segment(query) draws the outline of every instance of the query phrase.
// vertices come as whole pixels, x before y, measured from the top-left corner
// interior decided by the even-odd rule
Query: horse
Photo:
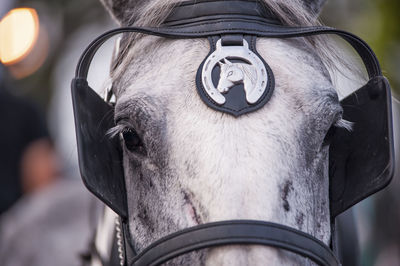
[[[235,219],[248,219],[274,222],[300,230],[329,245],[332,237],[329,195],[329,169],[328,162],[329,144],[333,129],[353,130],[351,123],[343,119],[343,110],[330,74],[333,70],[329,55],[333,51],[325,38],[298,38],[292,39],[258,38],[257,51],[272,69],[275,85],[274,92],[266,105],[254,112],[236,117],[216,111],[203,103],[196,92],[195,78],[199,66],[210,50],[210,45],[206,39],[172,39],[136,34],[119,42],[121,52],[111,73],[112,93],[115,97],[115,126],[109,129],[109,137],[119,139],[122,148],[128,216],[128,231],[134,249],[139,252],[158,239],[182,229],[206,223]],[[310,265],[314,263],[310,259],[273,247],[236,244],[209,248],[183,255],[168,262],[167,265],[266,265]],[[121,26],[135,25],[155,27],[163,23],[177,0],[131,1],[101,0],[105,7]],[[281,1],[263,0],[259,2],[273,12],[284,25],[319,25],[316,19],[324,1]],[[245,64],[233,63],[227,58],[219,62],[221,71],[217,90],[221,93],[227,93],[234,84],[243,83],[246,95],[251,94],[247,84],[254,82],[251,77],[252,70]]]

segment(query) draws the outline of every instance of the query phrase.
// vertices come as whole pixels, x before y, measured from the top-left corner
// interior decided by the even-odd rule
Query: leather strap
[[[204,248],[227,245],[238,244],[266,245],[287,250],[306,257],[310,259],[319,265],[340,265],[337,259],[328,246],[319,240],[310,235],[296,229],[279,224],[261,221],[243,220],[232,220],[209,223],[200,225],[182,230],[160,239],[149,246],[130,261],[128,265],[132,266],[159,265],[167,261],[186,253]]]
[[[194,1],[188,1],[181,3],[177,6],[175,6],[170,14],[165,21],[165,25],[171,26],[176,25],[186,24],[190,22],[198,22],[217,18],[232,17],[246,17],[246,18],[268,22],[272,24],[280,24],[280,22],[276,16],[259,1],[250,0],[234,0],[230,1],[212,0],[196,0]]]
[[[93,41],[86,49],[79,60],[76,71],[76,78],[81,78],[86,80],[90,63],[98,48],[108,39],[117,34],[129,32],[134,32],[163,37],[180,39],[187,38],[203,38],[216,35],[237,34],[241,34],[254,35],[259,37],[280,38],[284,38],[301,37],[322,34],[335,34],[341,37],[345,40],[358,52],[364,63],[370,79],[371,78],[382,75],[379,63],[372,49],[361,39],[355,35],[348,32],[328,27],[292,27],[269,24],[255,21],[240,19],[226,19],[197,23],[193,23],[181,26],[153,28],[149,27],[124,27],[111,30],[103,34]]]
[[[243,44],[243,36],[242,34],[238,34],[236,35],[222,35],[221,38],[221,45],[224,46],[242,46]]]

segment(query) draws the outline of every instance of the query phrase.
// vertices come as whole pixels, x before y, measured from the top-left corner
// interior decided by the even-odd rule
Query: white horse
[[[129,227],[135,250],[140,251],[159,238],[184,228],[208,222],[233,219],[250,219],[270,221],[296,228],[314,236],[328,245],[331,238],[329,204],[328,146],[324,141],[326,134],[330,128],[346,125],[341,118],[342,110],[326,64],[322,61],[330,51],[323,50],[327,43],[320,39],[310,40],[306,38],[296,39],[258,39],[257,50],[270,66],[275,76],[276,86],[274,93],[269,103],[256,112],[236,118],[214,111],[206,106],[197,95],[194,83],[197,69],[209,50],[209,43],[204,39],[174,40],[149,36],[135,36],[135,40],[112,75],[114,93],[116,97],[115,117],[118,125],[112,130],[120,134],[122,142],[129,214]],[[182,256],[168,263],[182,265],[266,265],[298,265],[313,264],[310,260],[279,249],[262,246],[245,246],[237,245],[212,248]],[[101,0],[120,25],[158,26],[170,11],[167,7],[179,0],[147,0],[137,1]],[[324,0],[301,1],[297,0],[262,0],[287,25],[317,25],[316,17]],[[221,83],[218,88],[222,92],[230,87]],[[245,82],[243,78],[235,78],[232,82]]]

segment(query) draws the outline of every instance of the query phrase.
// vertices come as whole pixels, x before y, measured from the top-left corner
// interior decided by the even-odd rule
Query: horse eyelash
[[[109,129],[106,133],[106,134],[109,138],[113,138],[121,133],[123,133],[131,129],[126,125],[123,125],[119,124]]]
[[[348,121],[344,119],[340,119],[333,125],[339,128],[343,128],[350,132],[354,129],[353,128],[354,123],[350,121]]]
[[[106,134],[109,138],[113,138],[121,133],[122,133],[127,131],[131,129],[126,125],[123,125],[119,124],[109,129],[106,133]],[[353,128],[354,123],[350,121],[348,121],[344,119],[340,119],[333,125],[339,128],[343,128],[350,132],[354,129]]]

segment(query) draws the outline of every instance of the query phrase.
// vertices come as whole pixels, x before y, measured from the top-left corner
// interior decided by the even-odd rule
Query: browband
[[[340,265],[338,261],[329,247],[319,240],[312,236],[296,229],[283,225],[270,222],[247,220],[230,220],[226,221],[208,223],[199,225],[179,231],[160,239],[149,246],[131,260],[128,264],[132,266],[159,265],[167,261],[189,252],[209,247],[237,244],[242,244],[265,245],[284,249],[306,257],[310,259],[319,265]]]
[[[187,38],[203,38],[216,35],[235,34],[243,34],[254,35],[259,37],[280,38],[302,37],[321,34],[335,34],[341,37],[345,40],[358,52],[364,63],[370,79],[374,77],[382,75],[379,63],[376,56],[372,50],[362,39],[351,33],[329,27],[322,26],[310,27],[293,27],[270,24],[263,22],[244,19],[230,18],[232,19],[217,20],[198,23],[191,23],[179,26],[163,27],[158,28],[146,27],[124,27],[111,30],[101,35],[92,42],[86,49],[79,60],[75,74],[76,78],[87,79],[88,70],[93,57],[101,45],[107,40],[113,36],[121,33],[132,32],[158,36],[168,38],[182,39]]]

